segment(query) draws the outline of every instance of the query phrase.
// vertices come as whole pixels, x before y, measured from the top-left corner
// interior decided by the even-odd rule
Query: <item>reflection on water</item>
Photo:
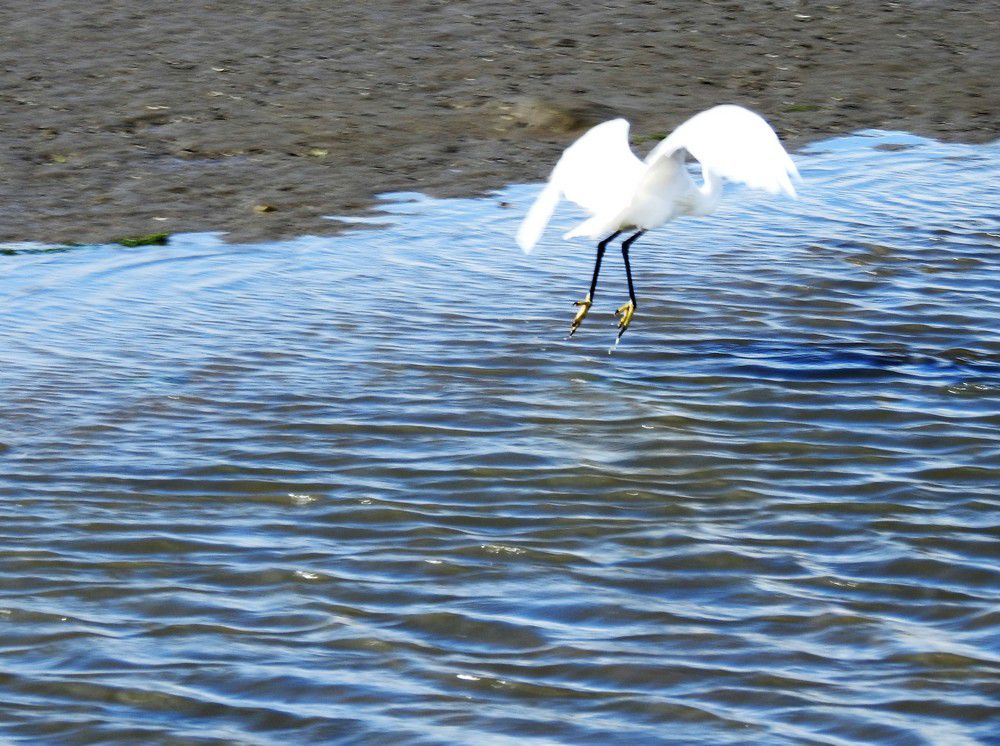
[[[733,188],[716,217],[677,223],[645,236],[632,251],[640,304],[632,327],[613,356],[614,310],[626,297],[620,258],[610,251],[594,309],[573,341],[563,339],[590,272],[593,247],[556,238],[578,216],[566,211],[531,258],[520,255],[511,236],[538,187],[513,187],[489,198],[439,201],[408,194],[388,198],[382,227],[270,245],[232,246],[200,234],[152,248],[84,247],[59,254],[19,245],[0,258],[3,323],[0,327],[0,735],[62,742],[321,741],[794,743],[985,744],[996,731],[1000,357],[999,146],[945,145],[901,134],[869,133],[822,143],[798,158],[805,182],[797,204]]]

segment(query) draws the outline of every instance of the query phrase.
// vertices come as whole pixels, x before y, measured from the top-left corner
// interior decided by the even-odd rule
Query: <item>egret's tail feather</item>
[[[563,239],[567,240],[578,237],[597,238],[603,238],[615,230],[615,224],[617,215],[617,211],[609,218],[609,214],[601,214],[590,217],[577,225],[563,235]]]
[[[516,234],[516,242],[525,254],[529,254],[540,238],[551,217],[560,198],[560,189],[550,181],[536,199],[527,213]]]

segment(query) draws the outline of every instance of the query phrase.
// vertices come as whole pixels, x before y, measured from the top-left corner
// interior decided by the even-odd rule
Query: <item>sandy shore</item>
[[[999,135],[1000,2],[712,2],[502,3],[495,0],[343,3],[299,2],[108,2],[7,0],[0,9],[0,201],[0,240],[101,241],[140,233],[223,230],[240,241],[332,232],[336,227],[321,216],[363,210],[375,193],[399,189],[463,195],[517,181],[543,181],[559,151],[582,127],[617,114],[631,118],[638,150],[699,109],[721,102],[743,103],[765,114],[792,147],[820,137],[866,127],[902,129],[950,140],[988,141]]]

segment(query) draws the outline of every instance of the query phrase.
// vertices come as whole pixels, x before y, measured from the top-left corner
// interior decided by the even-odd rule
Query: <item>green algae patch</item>
[[[797,103],[785,107],[783,111],[787,113],[812,112],[818,111],[822,108],[819,105],[806,103]]]
[[[169,233],[152,233],[152,234],[124,237],[114,241],[123,246],[131,248],[154,245],[167,245],[169,238]]]

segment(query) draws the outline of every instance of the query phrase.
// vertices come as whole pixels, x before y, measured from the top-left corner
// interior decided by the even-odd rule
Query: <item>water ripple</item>
[[[620,259],[609,254],[594,309],[575,339],[564,339],[572,307],[589,278],[593,249],[555,238],[579,217],[566,210],[532,258],[517,253],[511,236],[538,186],[518,186],[478,199],[434,200],[415,194],[386,195],[382,228],[271,245],[233,246],[210,234],[181,236],[163,248],[2,246],[4,322],[0,327],[0,736],[43,742],[194,742],[633,743],[988,743],[997,733],[1000,433],[1000,215],[985,196],[1000,188],[1000,146],[946,145],[900,133],[868,132],[815,145],[798,158],[805,181],[797,204],[734,188],[719,215],[652,232],[632,249],[641,308],[622,344],[608,355],[624,284]]]

